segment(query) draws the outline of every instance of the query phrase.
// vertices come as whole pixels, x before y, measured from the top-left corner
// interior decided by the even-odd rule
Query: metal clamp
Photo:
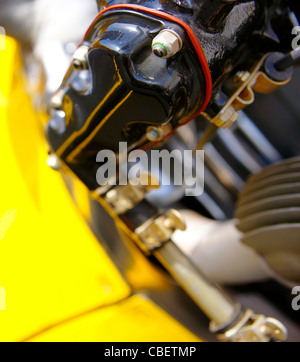
[[[290,81],[291,77],[282,81],[275,81],[268,76],[263,70],[263,65],[269,54],[265,54],[252,70],[248,71],[239,71],[233,78],[235,89],[222,109],[216,116],[212,117],[204,112],[203,115],[212,123],[218,127],[227,128],[231,126],[238,118],[238,111],[253,103],[255,99],[254,91],[264,94],[268,94],[273,92]]]
[[[213,323],[211,323],[210,330],[217,335],[218,339],[223,342],[265,342],[276,341],[281,342],[286,340],[287,336],[287,330],[285,326],[275,318],[266,317],[263,315],[256,315],[253,311],[248,309],[245,312],[242,318],[235,326],[228,330],[223,333],[220,333],[217,326]]]
[[[129,183],[126,185],[120,185],[116,186],[107,192],[104,198],[105,200],[114,211],[117,215],[121,215],[135,207],[136,205],[144,199],[146,194],[152,189],[158,188],[160,184],[158,179],[149,173],[145,171],[141,173],[142,183],[134,186]]]
[[[149,220],[134,231],[141,241],[147,248],[150,252],[158,248],[162,247],[165,243],[169,242],[172,236],[176,230],[180,230],[184,231],[186,228],[185,222],[183,220],[181,214],[177,211],[172,209],[166,213],[156,218]]]

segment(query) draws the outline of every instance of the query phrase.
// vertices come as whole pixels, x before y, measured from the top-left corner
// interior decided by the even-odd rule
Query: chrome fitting
[[[174,31],[169,29],[164,29],[166,30],[163,30],[153,39],[152,46],[153,53],[158,57],[163,58],[170,58],[181,50],[183,44],[182,41],[181,37]]]
[[[106,193],[104,199],[114,211],[117,215],[121,215],[135,207],[138,203],[144,199],[146,194],[152,189],[160,187],[159,181],[157,178],[145,171],[141,173],[140,180],[141,184],[134,186],[129,183],[126,185],[119,185],[114,187]]]
[[[66,128],[66,115],[64,111],[60,110],[56,110],[53,114],[53,115],[49,122],[49,127],[51,127],[56,133],[60,134],[64,132]]]
[[[172,236],[176,230],[180,230],[185,231],[186,227],[185,223],[180,213],[176,210],[173,209],[155,218],[149,220],[134,231],[148,251],[152,251],[161,247],[166,243],[170,241]]]
[[[287,330],[285,326],[275,318],[266,317],[263,315],[259,315],[255,314],[252,310],[246,310],[241,320],[234,326],[228,330],[220,333],[217,326],[212,322],[210,326],[210,331],[216,334],[216,335],[221,342],[269,342],[274,341],[281,342],[286,340],[287,336]]]
[[[87,57],[89,50],[89,46],[85,45],[81,45],[74,53],[72,62],[74,69],[79,70],[84,70],[88,68],[88,61]]]

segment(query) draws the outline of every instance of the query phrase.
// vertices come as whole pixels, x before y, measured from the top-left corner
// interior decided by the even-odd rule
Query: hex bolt
[[[154,127],[150,127],[147,129],[147,133],[146,136],[149,141],[153,142],[161,140],[163,133],[161,129],[159,128]]]
[[[152,50],[153,52],[157,57],[166,59],[171,57],[180,51],[183,45],[181,37],[174,31],[169,29],[165,29],[160,32],[153,40],[152,45]]]
[[[72,62],[73,66],[76,70],[84,70],[88,68],[88,63],[87,56],[89,51],[89,47],[86,45],[81,45],[74,53]]]

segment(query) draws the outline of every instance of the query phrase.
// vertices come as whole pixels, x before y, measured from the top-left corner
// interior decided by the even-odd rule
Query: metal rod
[[[226,326],[231,323],[238,315],[241,309],[240,305],[230,300],[228,296],[217,286],[208,280],[192,263],[172,241],[170,241],[159,249],[153,252],[154,255],[169,272],[179,284],[208,317],[214,323],[219,326]]]
[[[217,125],[211,124],[205,131],[201,136],[194,151],[201,150],[204,148],[205,144],[209,142],[215,134],[218,129]]]
[[[300,48],[291,52],[279,60],[275,63],[275,68],[280,71],[284,71],[292,66],[296,65],[300,63]]]

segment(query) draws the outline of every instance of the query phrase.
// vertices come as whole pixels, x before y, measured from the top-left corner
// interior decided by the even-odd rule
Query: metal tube
[[[279,60],[275,63],[275,68],[280,71],[284,71],[290,67],[296,65],[300,63],[300,48],[291,52]]]
[[[212,322],[219,326],[225,326],[231,323],[240,311],[240,305],[229,300],[225,293],[214,284],[207,279],[192,263],[171,240],[153,253],[155,256],[181,286]]]

